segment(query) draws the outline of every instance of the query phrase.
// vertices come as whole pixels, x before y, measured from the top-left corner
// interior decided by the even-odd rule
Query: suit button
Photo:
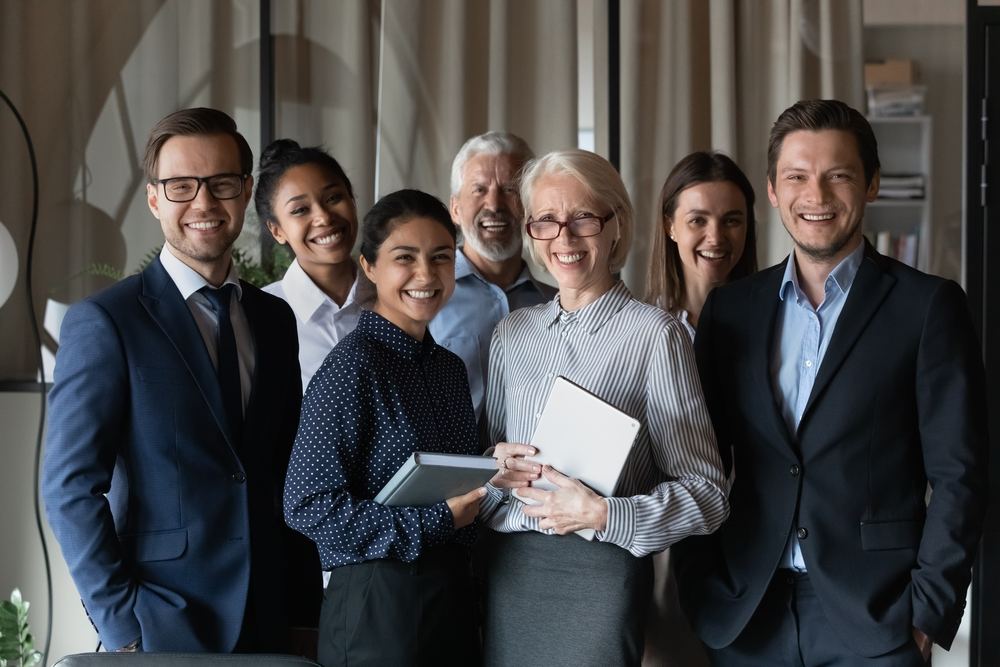
[[[239,471],[233,473],[232,478],[235,482],[241,484],[245,482],[246,478],[243,472]]]
[[[792,477],[798,477],[801,471],[799,464],[791,464],[789,471]]]
[[[801,527],[796,531],[796,535],[798,539],[803,540],[808,537],[808,531],[805,527]]]

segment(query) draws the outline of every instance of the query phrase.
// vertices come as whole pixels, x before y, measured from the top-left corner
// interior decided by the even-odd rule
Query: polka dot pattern
[[[418,558],[423,548],[447,542],[471,544],[475,532],[471,526],[455,532],[451,513],[444,501],[428,507],[387,507],[372,500],[415,450],[479,455],[478,435],[464,364],[457,356],[436,344],[428,332],[420,342],[373,311],[363,311],[356,329],[344,337],[332,350],[314,376],[303,399],[301,419],[285,483],[284,504],[287,524],[316,542],[324,569],[386,557],[410,563]]]

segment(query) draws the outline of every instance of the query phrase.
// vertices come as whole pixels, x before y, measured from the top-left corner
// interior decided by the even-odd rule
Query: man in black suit
[[[144,161],[148,206],[164,232],[165,246],[148,268],[73,306],[64,321],[51,394],[43,488],[49,518],[85,607],[108,650],[138,651],[278,652],[290,648],[289,622],[315,627],[321,591],[318,556],[313,545],[284,525],[281,502],[286,469],[298,424],[301,396],[295,320],[287,304],[238,279],[230,250],[241,230],[253,183],[251,150],[227,113],[199,107],[175,112],[158,122],[151,132]]]
[[[861,236],[865,205],[878,195],[879,163],[873,130],[861,113],[836,100],[800,101],[781,114],[771,130],[768,152],[768,195],[794,243],[793,253],[781,264],[712,292],[701,314],[696,346],[702,381],[723,456],[734,469],[730,519],[715,535],[689,540],[675,549],[684,606],[717,665],[919,665],[927,661],[933,643],[949,648],[959,625],[985,510],[987,445],[984,368],[963,292],[956,283],[922,273],[877,253]]]

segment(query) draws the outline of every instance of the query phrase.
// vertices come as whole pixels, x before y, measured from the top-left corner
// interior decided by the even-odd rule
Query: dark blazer
[[[249,599],[255,615],[249,619],[257,649],[279,651],[288,645],[288,611],[318,617],[320,571],[315,549],[283,524],[281,503],[285,473],[297,428],[301,396],[295,320],[286,303],[243,282],[242,304],[254,339],[256,363],[241,443],[230,435],[213,364],[189,308],[157,258],[145,271],[73,306],[65,316],[50,398],[43,489],[48,517],[85,606],[105,645],[114,649],[141,637],[144,651],[233,651]]]
[[[723,458],[735,466],[730,518],[715,535],[687,540],[674,549],[683,606],[706,644],[717,649],[734,642],[756,609],[781,560],[790,530],[797,530],[810,577],[834,633],[864,656],[876,656],[911,641],[911,626],[918,627],[947,649],[959,626],[987,501],[985,369],[963,291],[956,283],[919,272],[878,254],[867,243],[865,255],[838,321],[796,434],[789,433],[776,402],[770,370],[779,289],[785,262],[711,293],[699,320],[696,350],[703,386]],[[924,502],[928,484],[934,489],[929,503]]]

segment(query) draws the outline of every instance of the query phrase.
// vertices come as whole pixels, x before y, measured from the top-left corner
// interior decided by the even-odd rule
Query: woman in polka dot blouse
[[[464,365],[457,356],[436,344],[426,328],[454,290],[455,230],[445,206],[430,194],[406,189],[382,198],[364,218],[360,265],[377,290],[372,310],[362,312],[357,328],[341,340],[316,372],[303,400],[302,414],[283,495],[287,523],[316,542],[324,569],[332,571],[322,607],[318,656],[322,665],[367,664],[476,664],[479,660],[478,634],[468,552],[476,531],[472,525],[485,492],[484,488],[425,507],[390,507],[374,503],[372,499],[414,451],[480,454],[476,424]]]

